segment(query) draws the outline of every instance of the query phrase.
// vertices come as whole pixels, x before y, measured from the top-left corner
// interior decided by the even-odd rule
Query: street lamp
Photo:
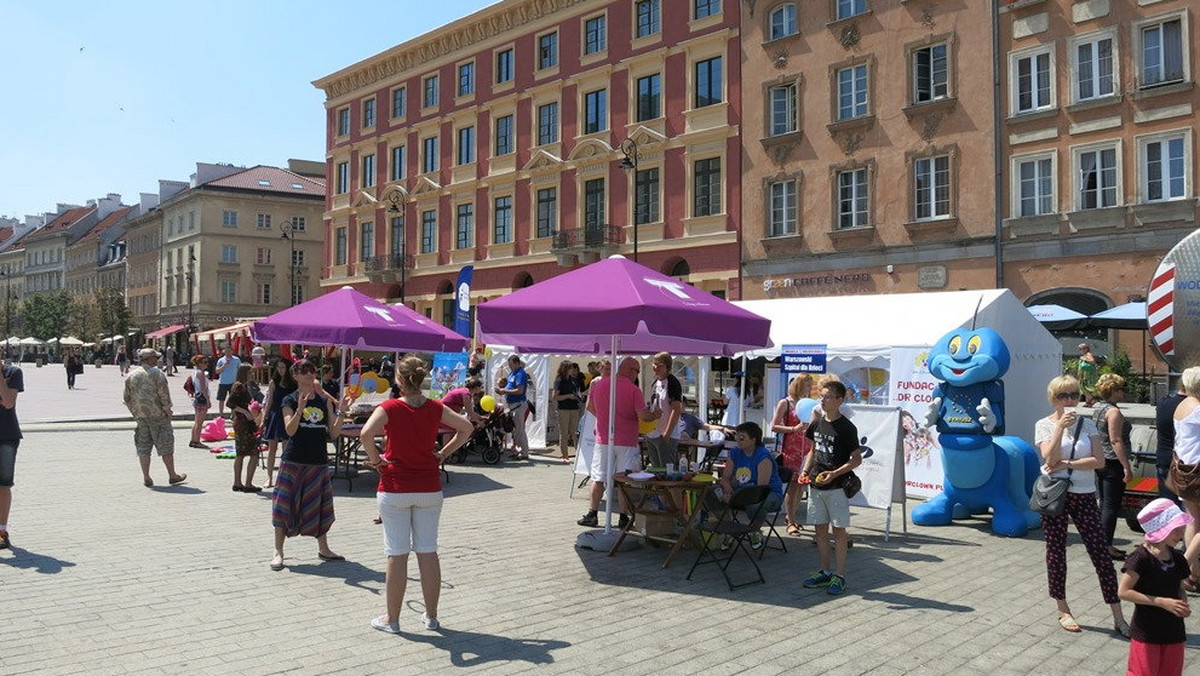
[[[391,205],[387,211],[393,219],[400,216],[403,227],[400,238],[400,259],[399,264],[401,277],[400,296],[401,304],[405,305],[407,257],[406,253],[407,231],[407,221],[403,217],[403,194],[398,190],[393,190],[384,197]]]
[[[188,265],[188,270],[186,274],[188,302],[188,323],[185,334],[187,350],[190,352],[192,343],[191,336],[195,329],[194,324],[194,301],[193,297],[194,279],[194,264],[196,260],[194,253],[189,253]]]
[[[635,140],[627,137],[620,145],[620,150],[624,156],[619,166],[627,174],[633,173],[633,221],[632,225],[633,243],[632,257],[635,263],[638,259],[638,213],[639,201],[637,180],[638,164],[639,159],[638,146]]]
[[[4,332],[5,348],[4,353],[7,358],[9,350],[7,342],[11,335],[11,314],[12,310],[11,305],[12,296],[11,279],[6,271],[0,271],[0,277],[3,277],[5,290],[5,328]]]
[[[290,305],[295,305],[297,301],[295,278],[296,266],[295,253],[296,249],[295,234],[295,227],[293,221],[285,221],[280,225],[281,235],[281,239],[288,240],[290,244],[289,273],[289,293]]]

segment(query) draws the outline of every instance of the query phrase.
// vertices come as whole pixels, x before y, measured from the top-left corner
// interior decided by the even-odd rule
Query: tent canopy
[[[1083,327],[1088,317],[1078,312],[1062,306],[1053,304],[1029,305],[1027,309],[1033,317],[1049,330],[1068,330]]]
[[[145,338],[149,339],[162,338],[173,334],[186,328],[186,325],[182,324],[178,324],[162,328],[153,332],[146,334]]]
[[[1088,321],[1088,326],[1096,328],[1119,329],[1133,329],[1148,330],[1147,303],[1143,302],[1132,302],[1117,306],[1091,316]]]
[[[194,340],[218,340],[241,335],[248,335],[255,321],[243,321],[227,326],[195,333],[192,336]]]

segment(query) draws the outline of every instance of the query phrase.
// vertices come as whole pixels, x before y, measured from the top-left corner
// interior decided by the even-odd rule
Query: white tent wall
[[[547,396],[554,372],[551,367],[557,368],[557,363],[563,358],[539,354],[519,354],[532,383],[527,389],[527,398],[534,403],[537,417],[527,420],[526,431],[531,450],[547,448],[547,420],[554,414],[552,403]],[[518,353],[511,347],[494,345],[489,348],[491,353],[485,371],[485,394],[491,394],[496,398],[498,406],[504,404],[504,396],[495,394],[498,378],[508,374],[507,360],[510,356]]]
[[[735,304],[772,320],[771,333],[772,347],[747,353],[751,357],[778,357],[782,345],[799,344],[827,345],[830,370],[841,373],[859,365],[889,369],[892,347],[931,348],[944,334],[956,328],[991,327],[1003,337],[1013,358],[1010,369],[1003,378],[1005,385],[1006,434],[1032,440],[1034,423],[1050,411],[1045,394],[1047,382],[1062,372],[1062,348],[1058,341],[1034,318],[1008,289],[739,301]]]

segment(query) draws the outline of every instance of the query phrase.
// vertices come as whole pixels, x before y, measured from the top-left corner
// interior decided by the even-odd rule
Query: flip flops
[[[1082,630],[1075,618],[1069,614],[1061,614],[1058,619],[1061,627],[1065,630],[1072,633],[1080,633]]]
[[[803,526],[795,523],[791,523],[787,525],[786,531],[789,535],[796,536],[801,535],[803,530]]]
[[[332,554],[328,555],[318,552],[318,558],[323,561],[344,561],[346,557],[336,554]]]
[[[1130,627],[1127,621],[1122,619],[1114,622],[1114,631],[1125,639],[1129,639],[1131,635]]]

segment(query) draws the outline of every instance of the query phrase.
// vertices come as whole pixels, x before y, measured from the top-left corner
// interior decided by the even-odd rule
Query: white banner
[[[901,426],[904,474],[907,494],[927,498],[942,492],[944,475],[941,448],[938,442],[936,428],[926,428],[924,422],[934,389],[940,382],[931,376],[927,368],[928,348],[895,347],[892,351],[889,391],[889,403],[901,409]]]
[[[896,461],[900,438],[900,416],[897,407],[866,405],[846,405],[843,409],[846,416],[857,428],[863,457],[862,464],[853,471],[862,481],[862,490],[850,500],[852,505],[886,509],[894,502],[903,502],[905,497],[903,475]]]

